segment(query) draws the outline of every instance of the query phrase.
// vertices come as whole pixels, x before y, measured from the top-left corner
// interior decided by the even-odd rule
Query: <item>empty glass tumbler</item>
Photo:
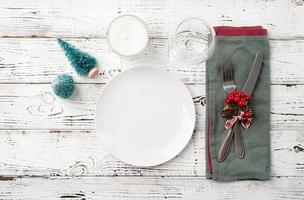
[[[173,36],[169,52],[170,52],[170,58],[188,64],[199,64],[205,61],[213,54],[215,47],[215,33],[213,28],[208,25],[205,21],[199,18],[189,18],[182,21],[177,27]]]

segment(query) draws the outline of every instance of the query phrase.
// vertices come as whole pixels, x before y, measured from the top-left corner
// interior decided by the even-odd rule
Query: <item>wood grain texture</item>
[[[58,178],[50,179],[28,178],[18,179],[6,182],[0,181],[0,195],[1,199],[6,200],[13,199],[38,200],[42,199],[47,200],[52,200],[56,199],[61,200],[107,200],[128,199],[132,200],[141,199],[150,199],[154,200],[165,199],[181,199],[192,200],[211,199],[218,200],[222,199],[233,200],[240,200],[244,199],[251,200],[261,199],[278,200],[284,200],[288,199],[297,200],[302,200],[304,196],[303,181],[301,178],[275,178],[270,181],[247,181],[227,183],[218,183],[202,178],[180,178],[142,177],[138,178],[118,177],[101,177],[97,178]]]
[[[0,199],[53,199],[70,200],[107,199],[226,199],[230,200],[243,199],[304,199],[304,141],[303,124],[304,75],[302,71],[304,44],[304,4],[302,0],[281,1],[277,0],[256,0],[234,1],[219,0],[211,1],[193,0],[189,1],[149,0],[75,1],[52,0],[0,1]],[[262,25],[268,29],[271,49],[271,89],[272,93],[271,128],[272,181],[246,181],[227,183],[219,183],[205,179],[204,123],[205,119],[205,67],[179,66],[168,61],[168,39],[172,34],[178,22],[190,16],[200,16],[213,25]],[[94,115],[97,96],[107,82],[118,73],[132,67],[147,65],[170,71],[186,83],[192,94],[196,107],[197,123],[193,137],[183,152],[167,163],[151,168],[138,168],[122,163],[106,152],[94,129]],[[132,14],[139,16],[146,22],[151,38],[148,48],[142,55],[128,59],[119,57],[111,52],[105,40],[107,26],[117,15]],[[56,42],[55,37],[62,37],[96,57],[103,71],[98,79],[90,80],[77,77]],[[68,100],[62,100],[52,95],[50,83],[55,76],[64,72],[75,75],[77,86],[75,97]]]
[[[66,131],[49,131],[39,130],[17,131],[9,130],[11,131],[0,131],[0,162],[0,174],[7,176],[16,176],[20,175],[33,176],[199,176],[204,176],[204,159],[203,154],[204,144],[203,133],[195,132],[187,147],[177,157],[163,165],[157,166],[150,168],[144,168],[134,167],[123,163],[112,156],[105,150],[100,139],[95,131],[82,131],[78,130]]]
[[[107,83],[113,76],[122,71],[133,67],[150,65],[151,66],[161,68],[177,75],[184,83],[201,84],[205,82],[205,64],[198,66],[177,65],[168,59],[168,40],[164,39],[153,39],[144,53],[139,56],[128,58],[123,58],[110,51],[105,39],[73,39],[69,40],[71,43],[95,56],[98,60],[102,74],[97,79],[93,79],[80,78],[73,70],[63,52],[58,45],[56,39],[16,39],[8,38],[0,40],[0,83],[23,83],[27,82],[34,83],[49,83],[59,74],[64,72],[73,74],[78,83]],[[270,40],[271,50],[271,84],[304,84],[304,73],[299,73],[299,68],[302,64],[304,47],[304,42],[301,40]]]
[[[103,84],[80,84],[76,85],[75,95],[69,99],[61,99],[53,95],[50,84],[0,84],[1,89],[0,92],[0,129],[40,129],[63,130],[83,129],[88,130],[94,129],[95,109],[97,98],[102,89]],[[271,85],[272,98],[271,101],[272,106],[271,111],[271,125],[272,129],[282,130],[289,129],[303,129],[304,123],[304,109],[303,104],[304,92],[304,85],[289,86],[281,85]],[[196,127],[203,130],[205,126],[205,109],[204,105],[205,85],[187,85],[196,103],[196,112],[197,118]]]
[[[239,1],[232,1],[228,2],[224,0],[210,1],[203,1],[197,0],[185,1],[179,0],[175,1],[161,0],[136,0],[90,1],[74,0],[72,4],[68,1],[56,0],[51,1],[41,0],[32,0],[26,1],[11,0],[9,1],[1,0],[0,15],[0,36],[5,37],[74,37],[97,38],[104,38],[106,33],[106,29],[109,24],[116,16],[124,14],[133,14],[138,16],[144,20],[148,27],[151,37],[167,37],[171,26],[175,27],[175,24],[188,16],[199,16],[203,18],[212,25],[263,25],[269,30],[271,38],[303,38],[304,34],[303,20],[304,11],[302,5],[295,1],[257,1],[253,0]]]
[[[0,131],[0,174],[3,176],[93,176],[178,176],[189,177],[198,176],[205,177],[205,144],[204,131],[196,130],[192,138],[186,148],[172,160],[162,165],[149,168],[141,168],[128,165],[118,160],[109,154],[103,146],[102,142],[95,131],[83,131],[79,130],[63,131],[33,130],[22,131],[14,130],[9,130],[5,131]],[[300,177],[304,178],[304,144],[304,133],[300,130],[294,130],[290,131],[284,130],[280,131],[274,130],[271,133],[272,177]]]

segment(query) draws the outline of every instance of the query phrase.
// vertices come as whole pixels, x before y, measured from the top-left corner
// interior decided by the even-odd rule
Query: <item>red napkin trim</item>
[[[212,162],[211,158],[210,145],[210,127],[211,129],[210,122],[210,114],[208,111],[208,120],[207,118],[208,122],[208,131],[207,129],[208,133],[208,139],[207,137],[208,146],[208,151],[207,155],[208,153],[208,158],[207,171],[210,173],[212,173]]]
[[[263,36],[267,35],[267,29],[265,29],[261,26],[245,26],[241,27],[223,26],[216,26],[214,27],[213,27],[217,36]]]
[[[217,37],[218,36],[266,36],[267,34],[267,29],[265,29],[261,26],[244,26],[240,27],[226,26],[216,26],[212,28],[214,28]],[[212,173],[212,163],[210,147],[210,132],[211,124],[210,113],[208,113],[208,127],[207,132],[208,130],[207,136],[208,136],[207,140],[208,144],[208,150],[207,155],[208,153],[207,171],[210,173]]]

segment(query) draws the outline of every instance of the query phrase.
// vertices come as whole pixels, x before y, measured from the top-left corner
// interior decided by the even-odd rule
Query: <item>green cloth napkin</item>
[[[268,39],[266,34],[260,34],[262,27],[255,27],[249,32],[250,27],[217,27],[216,32],[216,48],[214,54],[210,57],[206,63],[206,94],[207,100],[206,123],[206,164],[207,178],[219,181],[227,181],[247,179],[253,179],[266,180],[270,178],[270,85],[269,46]],[[257,52],[263,52],[264,58],[259,78],[252,95],[252,99],[249,103],[253,110],[254,114],[254,119],[250,128],[246,130],[241,127],[245,148],[245,156],[242,160],[236,156],[234,141],[230,148],[230,152],[224,162],[219,162],[217,159],[218,152],[222,144],[227,131],[224,127],[225,120],[221,116],[221,112],[224,106],[224,100],[227,95],[224,91],[220,65],[227,59],[231,59],[234,70],[234,76],[238,90],[241,90],[247,78]],[[227,33],[225,30],[233,30]],[[245,28],[245,33],[241,33]]]

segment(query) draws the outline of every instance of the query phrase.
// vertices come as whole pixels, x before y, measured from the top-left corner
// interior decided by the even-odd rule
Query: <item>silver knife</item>
[[[255,60],[247,79],[242,89],[242,91],[249,95],[252,95],[252,93],[255,87],[257,80],[259,76],[263,60],[263,54],[259,53],[257,54],[256,55]],[[235,144],[236,152],[238,157],[242,159],[245,155],[245,148],[242,136],[242,131],[241,133],[240,127],[238,123],[236,123],[235,126],[234,130]]]
[[[263,54],[261,53],[257,53],[259,54],[256,54],[255,60],[250,72],[248,76],[247,80],[244,85],[242,89],[242,91],[249,95],[252,95],[252,93],[255,87],[257,80],[259,76],[262,65],[263,59]]]
[[[251,70],[245,83],[242,89],[242,91],[249,95],[252,95],[252,93],[256,84],[257,80],[259,76],[262,65],[263,59],[263,54],[261,53],[257,53],[253,64],[251,68]],[[227,139],[227,141],[225,137],[225,141],[223,145],[223,146],[227,146],[229,148],[225,148],[228,152],[233,136],[235,137],[235,144],[236,148],[237,156],[242,159],[244,157],[245,153],[245,149],[242,137],[242,134],[238,123],[236,123],[230,130],[229,128],[227,135],[226,134]],[[223,155],[227,155],[227,152],[221,152],[220,151],[218,160],[221,162],[225,160],[226,157],[221,156]]]

